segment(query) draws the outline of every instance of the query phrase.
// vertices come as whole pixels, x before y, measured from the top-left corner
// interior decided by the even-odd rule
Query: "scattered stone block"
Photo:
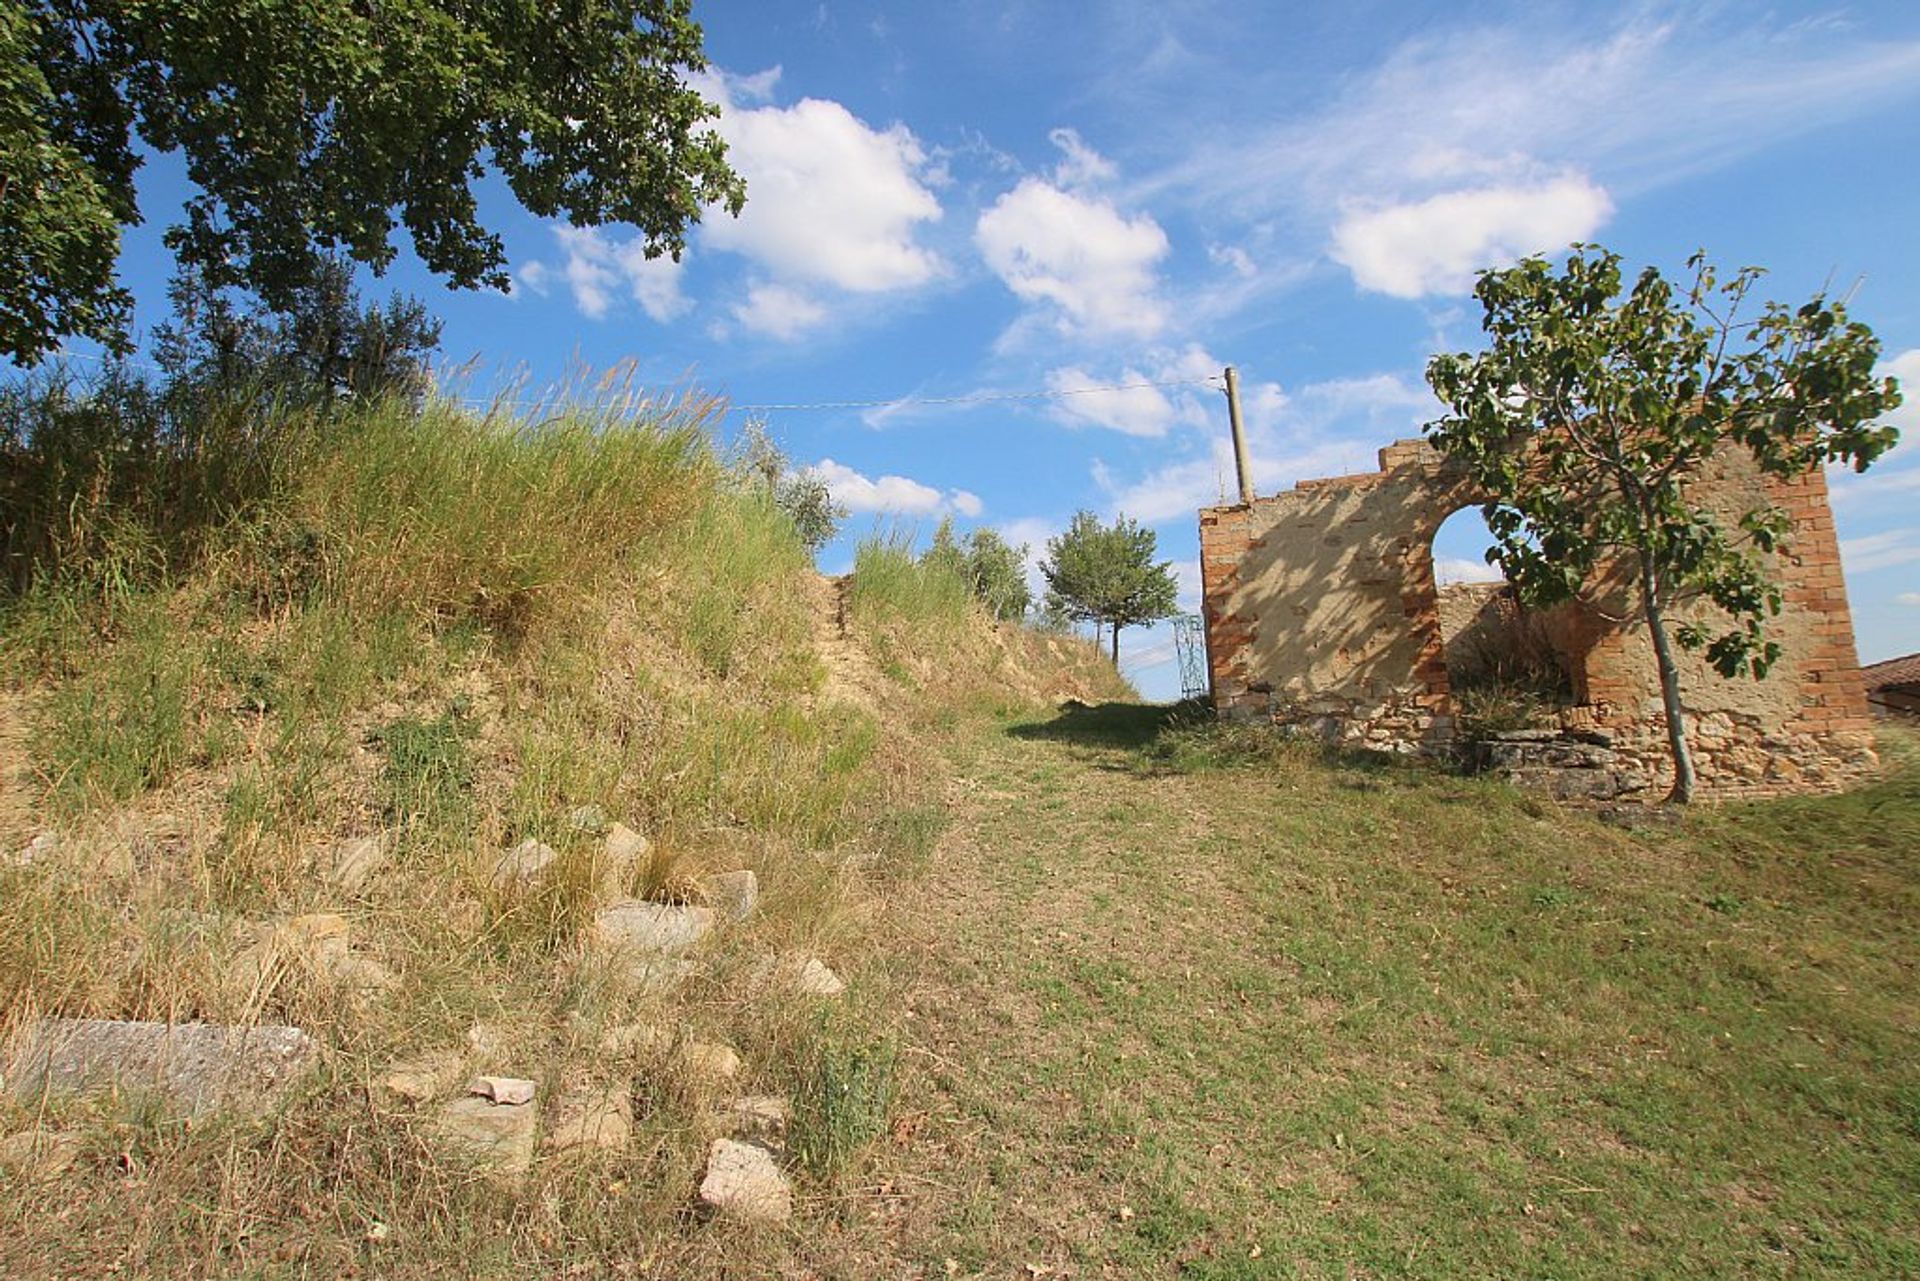
[[[794,989],[803,995],[827,998],[839,997],[846,989],[846,983],[830,968],[815,957],[807,957],[798,967],[793,982]]]
[[[256,1114],[271,1109],[319,1059],[319,1046],[301,1029],[288,1026],[235,1027],[200,1023],[177,1024],[86,1019],[47,1019],[38,1024],[0,1059],[0,1079],[9,1093],[25,1101],[42,1095],[95,1096],[130,1091],[149,1092],[193,1118],[224,1109]]]
[[[772,1146],[783,1142],[791,1120],[791,1106],[787,1098],[776,1096],[743,1096],[734,1100],[722,1112],[722,1122],[733,1137],[753,1139]]]
[[[552,1152],[615,1150],[624,1147],[631,1137],[633,1122],[633,1105],[627,1089],[603,1085],[563,1094],[554,1105],[554,1121],[543,1145]]]
[[[792,1215],[792,1189],[770,1151],[757,1145],[724,1138],[714,1140],[710,1148],[707,1169],[699,1190],[699,1201],[711,1211],[725,1218],[754,1223],[783,1223]]]
[[[484,1075],[473,1078],[467,1085],[468,1094],[486,1098],[497,1104],[509,1106],[521,1106],[532,1102],[537,1091],[536,1082],[527,1079]]]
[[[731,922],[743,922],[751,916],[757,905],[759,889],[756,873],[744,869],[722,873],[705,878],[703,886],[707,902]]]
[[[46,1178],[55,1177],[70,1170],[77,1161],[81,1145],[76,1135],[37,1129],[0,1137],[0,1170],[17,1175]]]
[[[376,872],[386,865],[390,855],[391,837],[384,833],[338,841],[325,848],[321,860],[324,867],[323,879],[328,886],[343,893],[352,894],[361,890]]]
[[[469,1096],[448,1102],[431,1114],[431,1126],[446,1148],[490,1172],[515,1177],[526,1172],[533,1162],[539,1110],[536,1106],[499,1105],[481,1097]]]
[[[13,853],[9,861],[18,866],[30,866],[36,863],[45,861],[57,855],[62,848],[63,843],[58,834],[49,831],[40,833],[17,851]]]
[[[700,906],[664,904],[641,900],[629,900],[604,909],[596,915],[592,929],[592,942],[604,950],[677,955],[690,950],[713,929],[715,916],[712,910]]]
[[[450,1092],[457,1086],[465,1068],[465,1056],[454,1050],[436,1050],[394,1063],[373,1082],[376,1089],[394,1097],[416,1103],[425,1103]]]
[[[603,902],[624,899],[633,883],[634,872],[651,858],[651,844],[647,837],[615,822],[606,834],[598,887]]]
[[[730,1046],[714,1042],[693,1041],[686,1044],[681,1050],[679,1056],[680,1063],[689,1074],[704,1079],[730,1081],[738,1075],[741,1063],[738,1053]]]
[[[526,887],[536,881],[559,857],[557,851],[536,839],[529,838],[501,856],[491,873],[491,884],[496,892]]]

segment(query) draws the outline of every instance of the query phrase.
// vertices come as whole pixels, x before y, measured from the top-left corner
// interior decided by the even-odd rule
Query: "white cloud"
[[[1243,378],[1242,399],[1254,488],[1261,493],[1273,493],[1302,479],[1374,470],[1379,447],[1395,438],[1414,435],[1436,406],[1425,387],[1395,375],[1381,374],[1301,385],[1290,393],[1275,383]],[[1150,524],[1195,514],[1200,508],[1234,500],[1239,484],[1224,410],[1199,401],[1201,437],[1188,436],[1198,451],[1162,465],[1135,480],[1121,481],[1104,463],[1094,463],[1094,480],[1107,495],[1112,509]],[[1190,347],[1182,362],[1195,368],[1212,361],[1204,350]]]
[[[520,264],[513,273],[516,282],[545,297],[557,277],[565,282],[579,311],[593,320],[609,315],[623,290],[655,322],[665,324],[686,313],[693,305],[681,292],[683,264],[665,256],[648,259],[642,237],[616,238],[603,229],[554,224],[551,229],[565,260],[556,268],[539,259]]]
[[[1048,416],[1069,427],[1095,426],[1138,437],[1163,437],[1175,425],[1183,424],[1204,429],[1227,418],[1219,382],[1223,367],[1219,360],[1196,343],[1181,349],[1162,349],[1152,352],[1144,370],[1131,364],[1110,375],[1097,376],[1076,365],[1054,369],[1046,377],[1047,389],[1060,394],[1048,405]],[[1273,413],[1286,397],[1276,383],[1243,383],[1242,400],[1249,413]]]
[[[745,299],[732,308],[732,316],[746,329],[782,341],[796,340],[815,328],[827,319],[827,308],[796,290],[781,285],[762,282],[751,287]]]
[[[1166,324],[1156,265],[1170,250],[1166,234],[1150,216],[1124,217],[1109,200],[1073,194],[1036,178],[1027,178],[982,213],[975,227],[975,241],[987,264],[1021,300],[1052,307],[1058,329],[1066,332],[1151,338]]]
[[[1046,377],[1047,388],[1063,395],[1052,404],[1051,413],[1057,420],[1075,426],[1098,426],[1134,436],[1155,437],[1164,435],[1179,415],[1174,405],[1159,388],[1145,385],[1150,379],[1130,366],[1111,382],[1095,379],[1078,366],[1053,370]],[[1124,390],[1108,389],[1120,385]]]
[[[1173,84],[1156,84],[1170,108],[1143,122],[1151,144],[1179,147],[1180,160],[1132,184],[1127,196],[1134,205],[1177,201],[1215,220],[1228,211],[1250,229],[1272,225],[1294,238],[1326,238],[1365,286],[1403,295],[1425,292],[1490,262],[1461,259],[1555,247],[1603,220],[1607,202],[1696,176],[1798,135],[1849,120],[1911,95],[1920,80],[1920,39],[1793,26],[1712,6],[1692,6],[1653,18],[1643,6],[1569,22],[1562,7],[1535,7],[1507,20],[1407,38],[1372,70],[1349,76],[1319,111],[1250,124],[1207,95],[1175,95]],[[1243,85],[1232,101],[1289,91],[1277,71]],[[1425,231],[1442,237],[1430,255],[1413,239]],[[1129,68],[1130,92],[1140,95],[1145,69]]]
[[[1906,527],[1887,530],[1879,533],[1841,540],[1840,547],[1844,569],[1856,574],[1863,574],[1920,561],[1920,528]]]
[[[1911,607],[1920,607],[1920,592],[1904,592],[1896,595],[1895,600],[1898,604]]]
[[[1572,241],[1589,238],[1613,211],[1608,194],[1582,175],[1568,175],[1540,185],[1487,187],[1438,195],[1417,202],[1349,210],[1334,228],[1331,256],[1350,270],[1361,288],[1402,298],[1469,290],[1479,268],[1504,266],[1529,253],[1558,250]]]
[[[1063,152],[1063,157],[1054,170],[1054,182],[1059,186],[1068,189],[1096,184],[1112,179],[1117,172],[1113,164],[1084,142],[1075,130],[1063,127],[1052,130],[1048,139]]]
[[[915,516],[928,516],[954,512],[971,517],[979,515],[984,506],[978,496],[964,490],[951,490],[944,492],[906,477],[891,475],[870,478],[858,471],[828,458],[801,470],[825,481],[834,499],[852,512]]]
[[[713,210],[701,224],[702,244],[751,257],[781,280],[823,284],[862,294],[917,287],[939,276],[945,267],[938,255],[916,242],[919,227],[942,217],[941,205],[922,180],[928,170],[928,154],[904,124],[876,131],[836,101],[807,98],[789,107],[741,106],[752,86],[764,100],[773,85],[763,78],[706,78],[701,86],[723,106],[717,130],[729,145],[728,161],[746,180],[750,198],[738,219]]]
[[[1258,275],[1258,269],[1251,256],[1243,248],[1233,245],[1209,244],[1206,249],[1209,260],[1232,271],[1235,275],[1244,279]]]
[[[1436,557],[1434,563],[1434,575],[1437,584],[1443,586],[1459,583],[1505,582],[1505,576],[1499,566],[1468,558],[1456,557]]]

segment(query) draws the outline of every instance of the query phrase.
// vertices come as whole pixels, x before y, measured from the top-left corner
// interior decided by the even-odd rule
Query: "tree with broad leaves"
[[[1545,605],[1573,598],[1617,566],[1628,575],[1655,654],[1675,775],[1671,800],[1689,801],[1696,786],[1673,644],[1701,651],[1721,676],[1763,678],[1781,651],[1764,624],[1781,610],[1782,593],[1767,564],[1792,532],[1785,512],[1765,503],[1728,520],[1691,490],[1707,461],[1726,450],[1745,451],[1763,475],[1788,479],[1837,460],[1863,470],[1897,441],[1896,431],[1875,421],[1901,404],[1896,382],[1874,375],[1880,347],[1867,325],[1849,319],[1843,304],[1822,294],[1796,308],[1773,302],[1742,314],[1762,271],[1746,267],[1724,281],[1701,253],[1688,260],[1691,279],[1678,287],[1649,266],[1625,289],[1618,256],[1596,245],[1575,244],[1562,271],[1537,256],[1478,277],[1488,351],[1437,356],[1428,365],[1427,380],[1452,413],[1427,425],[1428,437],[1489,496],[1482,509],[1496,544],[1489,552],[1528,604]]]
[[[1123,626],[1146,624],[1177,613],[1177,584],[1168,561],[1155,562],[1156,535],[1123,515],[1110,526],[1104,525],[1090,512],[1082,510],[1076,514],[1066,532],[1048,541],[1048,555],[1039,568],[1049,584],[1048,605],[1076,620],[1103,623],[1110,629],[1112,661],[1119,664],[1119,632]]]
[[[75,335],[126,351],[131,298],[115,277],[121,228],[141,222],[134,179],[144,152],[179,155],[195,192],[164,240],[183,265],[205,273],[212,288],[245,287],[282,314],[336,252],[381,272],[395,257],[400,226],[423,264],[458,287],[509,288],[504,243],[481,223],[473,183],[495,171],[528,212],[583,227],[620,222],[638,228],[648,256],[681,253],[686,229],[714,204],[738,213],[745,191],[709,121],[718,111],[688,81],[707,64],[688,0],[501,0],[483,5],[428,0],[0,0],[0,354],[29,366]]]

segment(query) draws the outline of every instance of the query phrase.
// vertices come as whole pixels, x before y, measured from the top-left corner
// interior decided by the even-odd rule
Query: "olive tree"
[[[713,204],[738,212],[745,192],[708,120],[718,114],[688,80],[705,67],[701,28],[690,18],[690,0],[502,0],[482,5],[424,0],[0,0],[0,354],[30,365],[74,335],[126,350],[130,299],[115,277],[120,229],[142,221],[134,177],[147,153],[178,155],[193,190],[164,243],[214,287],[243,286],[281,313],[336,253],[381,272],[396,257],[399,228],[423,264],[458,287],[509,287],[503,241],[481,221],[474,184],[494,172],[530,213],[583,226],[623,222],[639,229],[647,255],[679,254],[687,227]]]
[[[1597,580],[1624,567],[1655,655],[1675,776],[1671,799],[1690,800],[1695,784],[1674,645],[1701,650],[1720,676],[1763,678],[1780,652],[1765,623],[1782,608],[1782,593],[1766,562],[1791,534],[1787,514],[1765,502],[1730,517],[1705,504],[1692,486],[1709,460],[1727,450],[1744,451],[1763,475],[1786,478],[1840,460],[1862,470],[1896,442],[1896,431],[1875,422],[1901,402],[1895,381],[1873,375],[1880,346],[1866,325],[1849,319],[1842,303],[1820,294],[1797,308],[1770,301],[1749,312],[1749,296],[1762,273],[1748,267],[1723,280],[1701,253],[1688,260],[1689,277],[1677,286],[1650,266],[1626,287],[1616,253],[1577,243],[1561,270],[1539,256],[1481,274],[1475,291],[1483,307],[1487,351],[1436,356],[1428,365],[1427,380],[1451,412],[1425,428],[1434,445],[1461,464],[1489,497],[1482,510],[1496,544],[1489,552],[1528,603],[1549,604],[1578,596]]]

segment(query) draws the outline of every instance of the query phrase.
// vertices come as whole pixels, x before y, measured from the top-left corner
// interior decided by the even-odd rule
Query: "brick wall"
[[[1452,746],[1454,716],[1432,567],[1432,538],[1447,517],[1481,496],[1423,440],[1398,441],[1381,451],[1379,471],[1311,481],[1250,504],[1207,508],[1199,514],[1204,617],[1215,707],[1222,715],[1271,721],[1335,741],[1396,751],[1443,752]],[[1823,474],[1816,471],[1790,481],[1763,479],[1742,456],[1729,456],[1703,476],[1710,505],[1734,515],[1766,497],[1784,508],[1795,522],[1790,550],[1775,565],[1786,596],[1785,609],[1769,628],[1786,652],[1766,681],[1724,681],[1696,655],[1682,655],[1682,681],[1704,790],[1719,796],[1840,787],[1874,767],[1871,732]],[[1606,730],[1625,759],[1645,770],[1652,791],[1670,774],[1656,672],[1644,626],[1608,622],[1632,614],[1631,578],[1618,571],[1598,577],[1595,605],[1556,611],[1556,638],[1573,678],[1575,703],[1562,716],[1569,728]]]

